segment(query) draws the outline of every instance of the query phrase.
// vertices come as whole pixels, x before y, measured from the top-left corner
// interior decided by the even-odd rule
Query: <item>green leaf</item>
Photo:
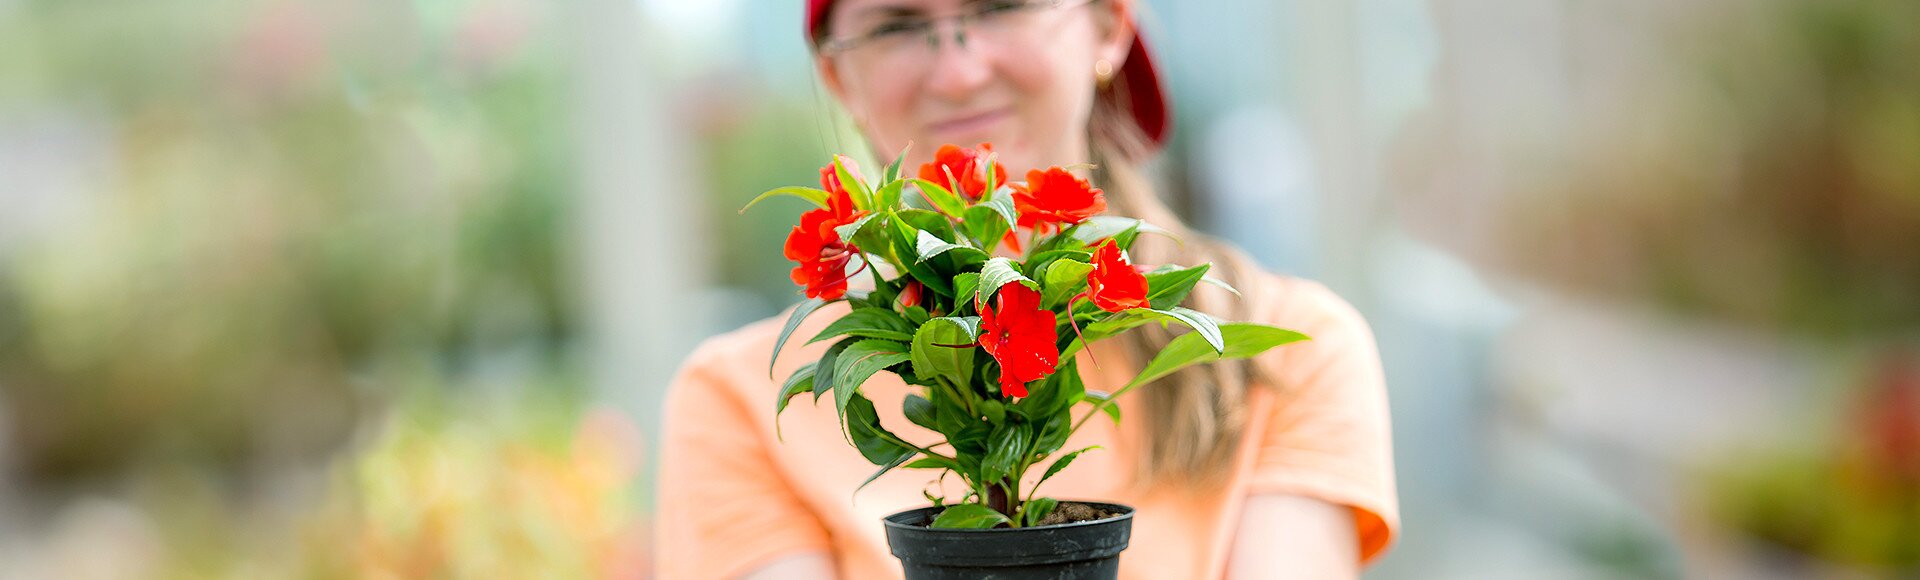
[[[905,308],[901,314],[913,327],[917,328],[930,320],[930,315],[924,307],[916,305]]]
[[[963,222],[966,230],[979,247],[990,252],[1001,242],[1006,233],[1012,230],[1014,222],[1008,219],[999,211],[1000,207],[982,203],[967,208]]]
[[[850,307],[860,308],[863,303],[866,307],[891,309],[899,291],[895,285],[889,283],[879,268],[865,267],[857,269],[864,269],[873,281],[875,287],[868,294],[865,300],[856,301],[850,300]],[[865,256],[861,256],[863,260],[869,259]]]
[[[1021,509],[1021,515],[1025,526],[1034,526],[1051,514],[1057,507],[1058,503],[1056,499],[1043,497],[1027,500]]]
[[[1085,245],[1092,245],[1108,238],[1115,238],[1123,250],[1130,248],[1132,239],[1117,239],[1132,230],[1137,232],[1161,234],[1178,241],[1170,231],[1138,219],[1115,216],[1093,216],[1078,224],[1071,232],[1071,236]]]
[[[883,465],[862,482],[852,493],[856,495],[869,484],[876,480],[881,476],[895,468],[899,467],[914,456],[914,453],[908,453],[889,463]]]
[[[868,224],[884,214],[879,212],[873,212],[862,216],[850,223],[841,225],[835,228],[835,232],[842,240],[855,240],[856,236],[866,232],[862,232],[867,228]],[[861,245],[857,240],[854,245]]]
[[[850,337],[831,345],[817,362],[814,379],[814,397],[816,402],[824,394],[832,390],[835,383],[835,376],[839,356],[854,344],[862,339],[855,337]]]
[[[1005,422],[1006,407],[1004,403],[998,400],[991,399],[987,399],[980,402],[978,408],[988,423],[997,424]]]
[[[964,421],[960,429],[956,431],[942,431],[954,433],[949,439],[949,443],[954,446],[956,458],[964,462],[971,458],[977,468],[978,457],[983,456],[987,450],[988,441],[993,432],[993,427],[983,422],[978,421],[978,417],[963,417]],[[977,473],[969,472],[967,476],[978,481]]]
[[[920,282],[927,288],[944,296],[951,296],[953,291],[948,278],[942,276],[930,266],[911,259],[915,255],[914,242],[917,231],[925,231],[925,227],[912,224],[916,214],[935,216],[941,225],[946,225],[944,219],[935,214],[921,210],[906,210],[892,220],[893,226],[888,241],[896,256],[904,258],[896,264],[903,269],[914,279]]]
[[[958,504],[946,508],[929,526],[933,528],[952,529],[982,529],[991,528],[1001,524],[1011,524],[1010,520],[1003,514],[988,507],[977,504]]]
[[[971,345],[977,340],[979,317],[945,317],[932,319],[918,329],[912,338],[910,357],[915,374],[924,377],[938,376],[946,378],[956,384],[966,385],[972,374],[976,348],[970,347],[954,347],[937,345]]]
[[[1037,283],[1021,274],[1013,261],[1005,257],[995,257],[990,259],[982,266],[976,300],[990,300],[1001,287],[1008,283],[1018,282],[1036,290],[1040,288]]]
[[[1201,282],[1210,284],[1221,288],[1237,296],[1242,296],[1241,292],[1232,286],[1221,280],[1211,277],[1203,277]]]
[[[1111,238],[1120,249],[1124,251],[1129,251],[1134,244],[1140,234],[1139,225],[1146,225],[1142,222],[1135,227],[1129,228],[1114,235]],[[1172,234],[1168,234],[1170,238]],[[1174,239],[1177,243],[1177,238]]]
[[[1171,270],[1161,270],[1145,275],[1149,290],[1146,297],[1152,308],[1163,310],[1180,304],[1187,296],[1195,285],[1204,278],[1211,265],[1202,264],[1194,267]]]
[[[1152,360],[1140,372],[1123,390],[1161,378],[1195,363],[1248,358],[1279,345],[1309,339],[1306,335],[1293,331],[1256,323],[1227,323],[1217,327],[1227,347],[1222,351],[1217,351],[1198,333],[1189,333],[1175,338]]]
[[[1066,454],[1055,460],[1044,473],[1035,485],[1036,490],[1041,482],[1042,483],[1067,467],[1076,458],[1081,454],[1087,451],[1101,448],[1097,445],[1080,449]]]
[[[1062,409],[1046,417],[1043,425],[1032,435],[1034,442],[1029,451],[1029,456],[1043,456],[1053,453],[1066,443],[1067,438],[1072,433],[1073,421],[1071,409]]]
[[[895,218],[912,228],[901,230],[908,242],[916,239],[912,229],[922,230],[933,234],[943,240],[955,239],[956,232],[950,219],[939,213],[921,209],[906,209],[895,212]]]
[[[932,400],[935,406],[938,426],[935,430],[949,436],[949,441],[953,442],[958,440],[964,428],[969,425],[976,424],[977,417],[971,416],[960,397],[965,396],[955,393],[949,393],[945,396],[935,396]],[[963,448],[956,442],[956,449]]]
[[[956,262],[962,265],[984,261],[988,258],[986,253],[969,245],[947,242],[924,230],[919,230],[916,244],[917,246],[918,261],[923,262],[937,256],[950,252],[956,252]]]
[[[1002,218],[1009,229],[1016,227],[1018,219],[1015,204],[1010,197],[1002,196],[996,196],[975,206],[978,207],[984,206]]]
[[[1152,311],[1166,315],[1187,324],[1195,330],[1197,334],[1218,352],[1225,353],[1226,347],[1218,323],[1215,319],[1206,314],[1178,306],[1167,309],[1156,309]]]
[[[829,192],[816,188],[792,186],[778,188],[762,193],[740,209],[739,213],[743,214],[749,209],[762,201],[770,198],[783,196],[800,198],[810,202],[817,207],[824,208],[828,207]]]
[[[785,343],[805,318],[830,301],[813,298],[800,303],[790,315],[777,339],[769,363],[769,378],[772,378],[775,364],[780,353]]]
[[[1042,308],[1052,309],[1059,303],[1086,286],[1088,274],[1094,269],[1091,264],[1070,259],[1058,259],[1048,266],[1044,276]]]
[[[858,392],[859,387],[877,372],[908,359],[905,345],[897,342],[873,339],[864,339],[852,345],[835,360],[833,374],[836,409],[842,421],[846,421],[847,404]]]
[[[994,170],[997,163],[997,153],[988,152],[984,161],[985,173],[986,176],[982,196],[991,198],[996,196],[998,189],[1004,184],[1000,182],[1000,177],[999,172]]]
[[[955,297],[955,311],[958,312],[960,308],[972,303],[976,296],[980,275],[976,272],[967,272],[959,274],[954,277]]]
[[[946,469],[956,471],[961,471],[961,466],[957,463],[944,457],[924,457],[905,465],[906,468],[913,469]]]
[[[1108,314],[1103,318],[1083,326],[1081,336],[1073,339],[1061,351],[1061,358],[1065,361],[1087,345],[1104,339],[1145,324],[1158,321],[1164,324],[1171,321],[1166,315],[1146,308],[1134,308],[1115,313]],[[1098,310],[1091,302],[1080,302],[1076,310],[1089,309]]]
[[[791,398],[800,394],[813,391],[814,374],[818,361],[805,364],[789,376],[779,391],[776,403],[776,433],[778,438],[780,433],[779,420],[781,414],[788,405]]]
[[[911,183],[923,193],[939,211],[955,219],[964,219],[966,207],[963,201],[947,188],[935,183],[920,178],[910,178],[906,180]]]
[[[1030,392],[1030,396],[1015,404],[1015,408],[1024,416],[1035,421],[1042,421],[1069,408],[1084,396],[1085,390],[1076,362],[1070,359],[1065,359],[1060,367]]]
[[[899,437],[881,426],[873,403],[862,395],[857,394],[857,389],[846,389],[853,394],[848,400],[845,413],[846,427],[855,447],[870,462],[876,465],[898,465],[917,452],[915,448],[901,444]]]
[[[845,163],[852,161],[841,155],[835,155],[833,162],[834,171],[841,186],[847,190],[856,208],[870,210],[875,209],[872,196],[872,192],[868,184],[854,177]]]
[[[1039,277],[1044,275],[1045,268],[1050,267],[1052,262],[1062,259],[1071,259],[1090,263],[1092,252],[1085,250],[1069,249],[1050,250],[1032,253],[1025,263],[1025,269],[1024,273],[1030,277]]]
[[[1083,327],[1082,338],[1074,338],[1062,351],[1062,360],[1075,354],[1087,344],[1103,339],[1150,322],[1159,322],[1164,326],[1176,320],[1193,328],[1206,343],[1224,348],[1218,330],[1218,323],[1210,316],[1181,306],[1163,310],[1137,308],[1125,310]]]
[[[928,399],[918,394],[909,394],[903,400],[903,414],[911,422],[931,430],[938,431],[937,412],[933,403]]]
[[[883,173],[882,183],[890,183],[894,182],[900,178],[900,169],[912,147],[912,143],[909,142],[891,164],[888,165]]]
[[[846,335],[870,338],[876,338],[906,342],[912,340],[915,327],[899,314],[887,308],[866,307],[854,309],[829,325],[806,343],[810,344],[838,336]]]
[[[1028,442],[1027,430],[1013,424],[1003,423],[995,428],[989,440],[988,454],[981,459],[982,481],[990,483],[998,482],[1007,477],[1025,455]]]
[[[1038,241],[1029,251],[1037,254],[1065,249],[1072,250],[1088,250],[1097,245],[1103,238],[1090,241],[1079,240],[1080,231],[1098,228],[1100,222],[1084,221],[1070,226],[1056,234],[1036,237]],[[1127,250],[1138,230],[1126,229],[1111,237],[1118,242],[1122,250]],[[1111,216],[1097,216],[1105,219]]]
[[[889,179],[882,182],[882,186],[874,191],[874,202],[877,208],[894,209],[899,208],[902,189],[906,182],[899,180]]]

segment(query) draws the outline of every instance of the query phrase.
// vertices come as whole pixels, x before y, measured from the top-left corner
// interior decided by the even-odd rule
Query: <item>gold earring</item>
[[[1094,65],[1094,72],[1098,86],[1103,89],[1109,86],[1112,80],[1114,73],[1114,68],[1111,62],[1105,59],[1099,59]]]

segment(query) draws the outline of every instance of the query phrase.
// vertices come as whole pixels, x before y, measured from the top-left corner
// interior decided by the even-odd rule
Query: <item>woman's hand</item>
[[[740,580],[832,580],[837,577],[831,558],[823,552],[808,552],[774,560],[767,565],[742,575]]]
[[[1316,499],[1295,495],[1260,494],[1249,497],[1242,511],[1242,518],[1227,561],[1226,578],[1233,580],[1252,579],[1349,579],[1359,577],[1358,541],[1351,509]]]

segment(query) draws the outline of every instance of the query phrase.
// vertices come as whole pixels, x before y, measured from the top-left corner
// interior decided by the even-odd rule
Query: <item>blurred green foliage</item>
[[[1513,160],[1511,191],[1501,192],[1494,266],[1578,295],[1657,306],[1676,313],[1773,332],[1832,341],[1908,341],[1920,331],[1920,162],[1920,43],[1920,3],[1901,0],[1767,0],[1757,2],[1692,4],[1660,26],[1643,25],[1648,47],[1635,46],[1626,63],[1610,63],[1608,50],[1569,66],[1578,73],[1618,66],[1631,72],[1615,78],[1596,73],[1569,81],[1569,90],[1583,101],[1569,112],[1569,126]]]
[[[105,563],[136,577],[403,577],[557,573],[578,576],[639,577],[644,523],[633,503],[640,453],[637,429],[617,414],[584,415],[586,389],[570,349],[580,329],[566,228],[572,179],[565,68],[550,7],[529,1],[343,2],[224,0],[190,5],[33,0],[0,5],[0,139],[49,127],[74,140],[35,171],[79,176],[0,198],[0,204],[58,200],[0,240],[0,505],[21,506],[20,535],[0,540],[0,553],[37,553],[45,562],[0,562],[0,574],[56,575]]]
[[[112,476],[150,463],[184,460],[236,475],[255,464],[323,453],[337,446],[362,412],[385,396],[393,373],[423,367],[456,379],[473,369],[478,354],[530,350],[555,365],[574,330],[561,227],[569,187],[559,59],[537,38],[551,34],[537,5],[516,2],[338,3],[229,0],[189,8],[163,3],[24,2],[0,12],[0,121],[67,123],[98,140],[99,159],[73,160],[77,171],[106,168],[82,190],[39,193],[79,200],[78,210],[51,216],[25,239],[0,249],[0,386],[15,477],[30,484]]]

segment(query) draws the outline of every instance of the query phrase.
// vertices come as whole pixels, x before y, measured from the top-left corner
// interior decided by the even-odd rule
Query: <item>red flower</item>
[[[986,168],[987,154],[992,152],[991,143],[981,143],[978,150],[962,148],[951,144],[942,146],[936,153],[934,162],[921,165],[918,178],[945,186],[958,195],[963,195],[970,201],[977,201],[986,191],[987,172]],[[993,163],[992,170],[995,183],[1005,183],[1007,175],[1005,167],[998,163]],[[953,180],[958,180],[957,187]]]
[[[1145,298],[1148,288],[1147,279],[1122,257],[1120,249],[1112,239],[1107,239],[1093,253],[1093,269],[1088,277],[1088,294],[1096,305],[1109,312],[1119,312],[1123,310],[1149,306]]]
[[[1044,171],[1034,170],[1029,172],[1027,184],[1014,184],[1013,200],[1019,215],[1019,226],[1031,228],[1079,223],[1106,210],[1106,203],[1102,189],[1091,187],[1088,181],[1079,178],[1062,168],[1055,166]]]
[[[793,229],[785,244],[784,253],[786,257],[799,263],[791,272],[791,280],[803,287],[806,297],[829,300],[836,299],[844,295],[850,275],[846,271],[847,266],[858,252],[857,248],[841,240],[835,228],[855,221],[868,212],[855,210],[849,192],[838,182],[831,165],[822,169],[822,188],[829,192],[827,208],[810,210],[802,214],[800,224]],[[853,167],[848,165],[849,172],[853,174]]]
[[[909,308],[920,305],[922,301],[923,285],[917,281],[909,280],[898,296],[896,302],[901,309]]]
[[[1050,311],[1039,308],[1040,294],[1017,282],[1000,287],[996,297],[999,306],[997,310],[985,304],[980,305],[982,331],[979,343],[1001,366],[1001,391],[1009,397],[1026,397],[1028,393],[1025,383],[1043,378],[1051,374],[1059,362],[1059,351],[1055,341],[1055,315]]]

